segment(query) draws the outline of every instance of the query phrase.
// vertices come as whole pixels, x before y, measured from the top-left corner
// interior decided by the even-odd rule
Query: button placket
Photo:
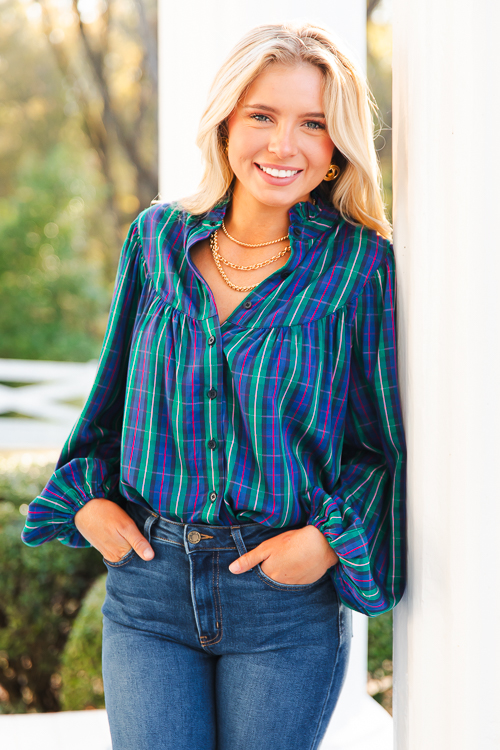
[[[225,473],[225,460],[223,444],[218,438],[224,435],[223,428],[223,413],[224,409],[223,398],[223,364],[222,335],[217,342],[217,337],[213,332],[213,321],[207,319],[207,381],[210,386],[205,392],[206,404],[208,411],[206,448],[207,446],[207,463],[210,467],[212,489],[207,494],[207,505],[203,517],[204,521],[210,523],[217,523],[217,500],[219,493],[223,494]]]

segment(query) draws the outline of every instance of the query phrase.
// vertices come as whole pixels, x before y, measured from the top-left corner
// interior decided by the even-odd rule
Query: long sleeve
[[[317,488],[312,494],[312,512],[309,521],[322,531],[339,558],[339,563],[330,570],[340,599],[349,607],[373,617],[393,608],[404,593],[406,555],[405,522],[406,453],[397,377],[395,303],[395,266],[392,248],[388,246],[384,261],[365,285],[363,291],[354,302],[351,361],[341,471],[334,492],[330,495]]]
[[[96,497],[104,497],[119,503],[121,499],[119,491],[121,438],[129,352],[136,313],[144,279],[143,263],[136,220],[131,226],[121,252],[108,322],[95,381],[83,410],[65,443],[52,476],[39,496],[30,503],[22,539],[28,546],[35,546],[55,538],[70,547],[86,547],[90,546],[74,525],[74,515],[88,501]]]

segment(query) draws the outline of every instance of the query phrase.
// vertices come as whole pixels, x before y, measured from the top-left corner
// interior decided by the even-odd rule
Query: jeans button
[[[201,534],[197,531],[190,531],[187,536],[188,541],[194,544],[198,543],[199,542],[201,538]]]

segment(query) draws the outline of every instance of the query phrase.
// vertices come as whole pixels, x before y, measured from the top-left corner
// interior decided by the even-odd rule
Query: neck
[[[232,199],[227,210],[224,223],[229,233],[239,240],[249,243],[255,243],[266,242],[287,235],[289,227],[289,211],[292,206],[269,206],[260,202],[252,195],[243,189],[237,181],[234,189]]]

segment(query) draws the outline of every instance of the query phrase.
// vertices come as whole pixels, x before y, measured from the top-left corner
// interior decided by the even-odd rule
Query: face
[[[229,118],[227,123],[229,140],[228,158],[236,178],[235,193],[243,197],[250,195],[263,205],[287,208],[300,201],[307,200],[312,189],[321,183],[328,170],[335,147],[326,129],[322,97],[322,74],[318,68],[310,64],[302,64],[292,67],[276,63],[272,65],[256,78]]]

